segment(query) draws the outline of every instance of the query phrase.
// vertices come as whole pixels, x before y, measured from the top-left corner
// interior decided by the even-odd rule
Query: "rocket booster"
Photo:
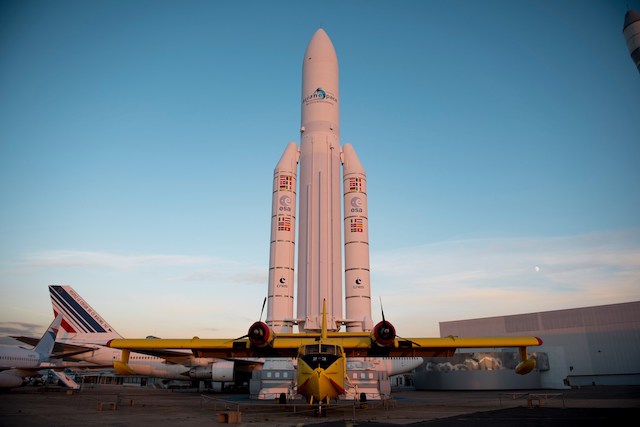
[[[267,322],[276,332],[291,332],[292,324],[297,323],[301,332],[322,330],[322,305],[326,300],[328,330],[336,331],[345,323],[348,331],[370,330],[372,323],[370,302],[368,228],[366,190],[366,177],[353,148],[347,144],[343,152],[340,144],[338,62],[333,44],[324,30],[318,29],[307,46],[303,62],[300,141],[299,152],[294,142],[289,144],[274,173],[274,183],[269,284],[269,304]],[[294,268],[293,252],[295,244],[293,229],[297,218],[298,232],[297,311],[296,318],[291,315],[293,306],[292,280]],[[346,319],[342,312],[342,224],[345,228],[345,243]],[[296,162],[299,162],[299,175],[296,176]],[[344,218],[342,214],[342,199],[344,195]],[[344,178],[344,194],[341,191],[341,182]],[[296,178],[299,191],[296,200]],[[344,161],[344,177],[340,173]]]
[[[370,286],[370,273],[367,196],[366,174],[351,144],[345,144],[343,148],[344,227],[345,242],[344,246],[345,260],[345,294],[346,316],[345,323],[349,332],[358,332],[371,330],[373,326],[371,315]]]
[[[291,333],[292,328],[294,293],[295,220],[296,216],[296,174],[298,158],[298,149],[295,142],[290,142],[274,170],[271,228],[270,259],[267,319],[273,319],[270,323],[271,328],[278,332]]]

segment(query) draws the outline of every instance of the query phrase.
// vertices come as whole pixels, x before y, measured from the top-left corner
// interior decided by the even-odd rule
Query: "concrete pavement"
[[[626,420],[636,421],[640,411],[640,386],[598,386],[567,390],[495,391],[400,391],[392,393],[392,400],[386,403],[371,401],[364,405],[348,402],[330,406],[325,417],[317,417],[314,410],[302,402],[294,402],[283,405],[267,402],[250,401],[246,395],[204,394],[193,391],[176,391],[126,386],[102,385],[85,385],[79,393],[68,394],[64,391],[46,391],[33,387],[25,387],[0,395],[0,427],[25,426],[126,426],[130,425],[156,427],[160,424],[182,426],[225,425],[219,421],[225,418],[233,420],[239,411],[240,425],[273,426],[377,426],[402,425],[425,426],[543,426],[602,425],[614,422],[618,425],[629,425]],[[528,396],[550,394],[545,398],[532,400],[530,408]]]

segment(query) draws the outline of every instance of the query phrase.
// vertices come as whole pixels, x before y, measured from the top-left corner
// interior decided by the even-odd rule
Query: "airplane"
[[[192,381],[203,380],[224,383],[234,383],[239,385],[250,380],[252,371],[258,368],[265,362],[265,358],[249,358],[229,360],[217,358],[205,358],[197,357],[190,351],[171,351],[167,350],[157,351],[131,352],[126,364],[121,363],[121,350],[106,347],[107,342],[112,339],[123,338],[90,304],[83,299],[73,287],[66,285],[50,285],[49,292],[54,313],[62,313],[63,317],[55,348],[56,356],[77,361],[87,362],[86,369],[113,368],[116,373],[123,375],[133,375],[153,377],[165,380],[181,380]],[[423,361],[421,357],[382,360],[380,364],[389,376],[405,373],[417,368]],[[35,344],[35,338],[13,336],[24,343]]]
[[[323,300],[322,317],[322,328],[320,332],[285,333],[276,334],[266,323],[259,321],[252,324],[245,336],[238,338],[201,339],[196,337],[189,339],[113,339],[106,344],[110,347],[122,350],[122,364],[128,364],[131,351],[182,349],[190,349],[196,357],[291,357],[297,359],[297,392],[307,399],[310,404],[317,404],[317,410],[320,415],[324,405],[329,405],[331,401],[346,393],[349,386],[347,374],[347,359],[353,357],[451,357],[459,348],[518,348],[520,360],[514,371],[521,376],[532,371],[536,365],[535,358],[528,358],[527,347],[542,345],[542,339],[533,336],[488,337],[401,338],[396,333],[395,327],[384,318],[369,332],[344,332],[327,330],[326,300]]]
[[[54,313],[62,313],[63,317],[60,334],[57,341],[66,347],[66,355],[75,359],[93,363],[97,365],[112,367],[117,374],[154,377],[166,380],[208,380],[216,382],[232,382],[237,375],[251,370],[256,364],[242,363],[238,364],[227,360],[208,358],[196,358],[191,352],[177,351],[168,351],[148,353],[136,352],[130,354],[129,363],[124,366],[120,360],[120,351],[106,346],[109,339],[124,338],[70,286],[50,285],[49,291]]]
[[[54,315],[62,314],[62,320],[54,351],[56,357],[75,362],[85,362],[85,365],[74,364],[73,367],[87,369],[99,369],[112,368],[117,374],[153,377],[168,381],[173,380],[191,381],[206,380],[223,383],[228,383],[235,380],[241,381],[250,377],[250,371],[257,364],[208,358],[196,358],[191,352],[179,351],[145,352],[133,352],[130,356],[130,363],[123,365],[120,361],[120,350],[107,347],[106,343],[111,339],[124,338],[70,286],[50,285],[49,290]],[[13,338],[33,345],[35,338],[14,335]]]
[[[39,371],[56,366],[49,362],[50,358],[62,319],[62,315],[57,315],[33,349],[27,349],[19,347],[8,347],[0,348],[0,388],[5,389],[9,389],[19,387],[23,385],[25,378],[35,376]]]

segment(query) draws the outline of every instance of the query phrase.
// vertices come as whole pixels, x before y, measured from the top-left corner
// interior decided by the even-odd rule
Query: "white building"
[[[527,375],[518,377],[506,363],[485,364],[479,369],[466,369],[483,357],[492,357],[496,360],[510,360],[510,354],[498,353],[490,355],[481,350],[475,354],[465,349],[466,356],[458,356],[451,364],[452,369],[432,369],[440,360],[426,359],[426,364],[417,370],[415,377],[416,389],[488,389],[565,388],[571,386],[600,385],[640,385],[640,301],[582,308],[444,322],[440,322],[440,336],[498,336],[531,335],[542,338],[543,346],[528,349],[539,357],[537,370]]]

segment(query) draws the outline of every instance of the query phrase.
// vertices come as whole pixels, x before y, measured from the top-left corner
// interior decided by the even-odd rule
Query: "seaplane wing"
[[[451,357],[458,348],[517,348],[541,345],[541,339],[531,336],[497,337],[479,337],[409,338],[394,338],[393,342],[380,346],[366,333],[328,332],[326,339],[342,347],[347,357],[379,356],[392,357]],[[170,349],[189,349],[198,357],[232,358],[245,357],[295,357],[301,346],[318,342],[320,338],[320,333],[301,333],[299,334],[279,334],[270,343],[263,345],[254,345],[250,339],[230,339],[226,338],[206,339],[197,338],[187,339],[114,339],[108,342],[109,347],[127,350],[135,350],[142,353],[155,355],[165,353]]]
[[[190,339],[113,339],[106,344],[110,347],[125,350],[134,350],[138,352],[149,353],[171,349],[190,349],[196,357],[206,357],[226,359],[231,358],[264,357],[295,357],[298,349],[304,342],[313,343],[315,339],[301,336],[295,338],[279,336],[277,340],[273,341],[270,345],[260,346],[255,346],[247,339],[241,339],[235,340],[231,338],[209,339],[194,338]]]
[[[325,309],[323,306],[323,328],[321,332],[290,333],[275,333],[266,323],[259,321],[252,324],[246,336],[235,339],[227,338],[203,339],[196,337],[189,339],[160,339],[156,338],[138,339],[114,339],[107,342],[109,347],[125,350],[145,351],[190,350],[197,357],[230,358],[263,357],[297,357],[305,346],[327,342],[340,348],[345,357],[383,356],[388,357],[451,357],[458,348],[517,348],[522,360],[515,372],[522,374],[530,372],[535,366],[535,360],[527,359],[527,347],[541,345],[542,341],[538,337],[528,336],[479,337],[402,338],[397,335],[394,326],[384,318],[369,332],[344,332],[327,330]]]
[[[395,337],[390,340],[376,340],[374,336],[367,334],[363,336],[347,336],[355,333],[346,333],[344,337],[337,336],[333,337],[334,334],[328,333],[329,338],[338,342],[344,349],[346,354],[351,357],[374,356],[397,357],[451,357],[458,348],[517,348],[541,345],[541,340],[536,337],[525,336],[503,337],[469,337],[463,338],[451,336],[442,338],[405,338]]]

